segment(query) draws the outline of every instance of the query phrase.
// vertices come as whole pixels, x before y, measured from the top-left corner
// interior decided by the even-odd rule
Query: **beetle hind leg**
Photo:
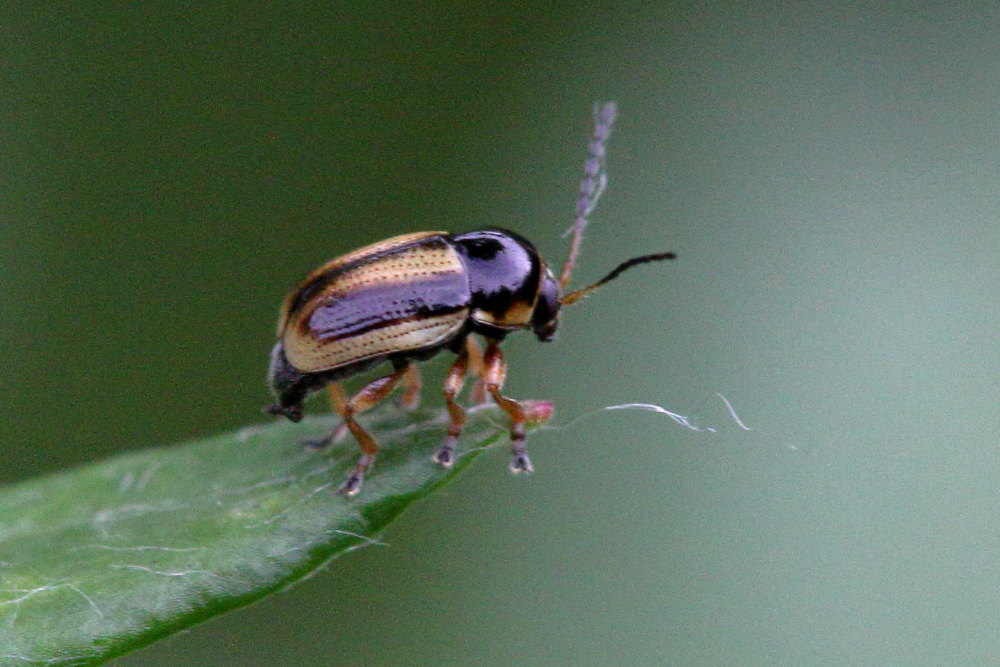
[[[386,376],[374,380],[366,385],[353,397],[341,406],[335,405],[348,428],[359,444],[362,454],[355,469],[339,489],[337,493],[350,497],[356,495],[362,486],[365,474],[372,464],[378,452],[378,445],[374,437],[355,420],[354,416],[376,405],[387,397],[406,372],[406,366]]]
[[[525,426],[528,419],[528,412],[521,403],[502,394],[501,390],[506,376],[506,366],[496,340],[490,340],[487,346],[484,357],[484,381],[486,389],[500,407],[511,419],[510,431],[512,458],[509,467],[512,472],[516,474],[533,472],[533,467],[526,451],[525,436]]]
[[[349,431],[347,424],[342,421],[326,435],[318,438],[307,438],[302,440],[303,446],[310,451],[324,452],[333,445],[339,443],[346,436]],[[340,382],[328,384],[326,388],[333,411],[341,416],[349,400]]]
[[[455,402],[455,398],[461,391],[464,385],[469,358],[467,347],[462,347],[445,380],[444,387],[445,400],[450,419],[448,433],[439,450],[431,458],[439,465],[445,468],[451,468],[454,464],[454,449],[465,423],[465,409]]]

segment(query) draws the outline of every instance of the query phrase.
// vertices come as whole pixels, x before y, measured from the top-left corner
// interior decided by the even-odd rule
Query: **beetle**
[[[356,415],[380,403],[402,382],[407,388],[401,405],[414,407],[420,391],[418,363],[446,350],[456,355],[444,383],[444,399],[450,419],[446,437],[432,459],[443,468],[454,464],[454,451],[465,422],[465,409],[456,402],[470,368],[487,395],[510,417],[511,472],[524,474],[534,470],[525,448],[525,426],[530,417],[528,405],[501,393],[507,370],[499,345],[512,331],[529,330],[543,343],[554,339],[561,310],[635,265],[674,258],[669,252],[639,256],[623,262],[602,279],[585,288],[565,293],[587,219],[604,187],[603,147],[614,118],[613,103],[595,108],[597,122],[568,257],[558,281],[530,241],[507,229],[491,227],[459,234],[438,231],[418,232],[389,238],[338,257],[315,269],[283,301],[267,379],[277,402],[264,410],[296,422],[301,419],[303,400],[324,387],[344,424],[311,445],[322,446],[333,441],[344,426],[360,444],[361,458],[338,492],[348,497],[358,493],[379,449],[376,440],[356,419]],[[368,383],[349,399],[340,382],[388,361],[393,371]],[[477,335],[487,343],[483,352],[475,340]]]

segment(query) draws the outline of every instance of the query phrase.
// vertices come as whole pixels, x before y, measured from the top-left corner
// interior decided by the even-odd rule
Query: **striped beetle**
[[[583,230],[605,186],[604,149],[615,115],[614,103],[595,106],[595,131],[590,148],[568,256],[558,281],[530,242],[510,230],[490,228],[454,235],[444,232],[421,232],[397,236],[359,249],[331,260],[311,273],[283,302],[267,380],[278,401],[265,410],[299,422],[304,398],[325,387],[343,424],[311,446],[321,447],[331,443],[345,426],[359,443],[362,454],[355,469],[338,491],[349,497],[357,493],[379,449],[376,441],[354,417],[384,400],[401,381],[407,387],[401,405],[414,408],[419,399],[420,382],[417,364],[446,349],[457,354],[444,383],[444,398],[451,419],[444,442],[433,458],[440,466],[449,467],[454,463],[454,450],[465,421],[465,410],[455,401],[470,368],[483,389],[509,417],[513,457],[509,468],[515,473],[529,473],[533,469],[525,448],[525,424],[531,416],[527,402],[517,401],[501,393],[507,369],[498,344],[512,331],[529,328],[541,342],[554,339],[561,306],[570,305],[636,264],[675,258],[673,253],[660,253],[631,258],[590,286],[564,294],[579,251]],[[339,383],[387,360],[393,372],[371,381],[349,399]],[[484,353],[475,341],[473,333],[486,340]]]

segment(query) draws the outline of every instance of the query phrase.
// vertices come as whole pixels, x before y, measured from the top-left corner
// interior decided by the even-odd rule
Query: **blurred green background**
[[[0,11],[0,350],[0,478],[7,483],[132,449],[206,435],[264,420],[264,374],[279,302],[290,286],[321,261],[364,243],[410,231],[506,225],[530,237],[553,265],[562,262],[595,99],[617,99],[622,114],[609,148],[610,185],[589,233],[576,281],[591,281],[626,257],[663,248],[679,252],[678,262],[636,270],[565,314],[560,339],[546,346],[523,334],[508,340],[509,394],[556,401],[556,424],[529,442],[537,473],[528,479],[510,477],[502,449],[406,516],[382,538],[390,545],[356,551],[299,586],[120,660],[121,665],[526,664],[983,664],[1000,662],[1000,314],[1000,45],[996,4],[854,3],[835,8],[795,3],[218,3],[66,4],[7,3]],[[661,414],[599,409],[627,402],[654,402],[716,431],[688,431]],[[431,362],[426,400],[435,402],[446,362]],[[741,430],[715,393],[725,394],[751,431]]]

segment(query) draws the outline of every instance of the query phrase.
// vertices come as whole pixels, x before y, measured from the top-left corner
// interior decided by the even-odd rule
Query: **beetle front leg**
[[[346,425],[359,444],[362,454],[354,471],[338,490],[339,494],[350,497],[357,494],[363,482],[365,473],[372,463],[378,451],[377,441],[354,419],[354,415],[365,411],[376,405],[387,397],[406,372],[406,366],[386,376],[377,379],[364,386],[357,394],[341,407],[341,415]]]
[[[432,458],[437,464],[448,469],[454,465],[454,449],[465,423],[465,411],[463,407],[456,403],[454,399],[460,392],[464,385],[469,357],[467,347],[462,347],[445,380],[444,387],[444,393],[446,404],[450,417],[450,422],[447,436],[439,449]]]
[[[506,374],[506,366],[496,340],[490,340],[485,351],[484,362],[485,367],[484,378],[486,389],[500,407],[507,413],[511,420],[510,432],[512,453],[512,458],[509,468],[515,474],[533,472],[533,467],[526,452],[525,439],[525,423],[527,419],[525,410],[520,402],[503,395],[500,391],[504,383]]]

